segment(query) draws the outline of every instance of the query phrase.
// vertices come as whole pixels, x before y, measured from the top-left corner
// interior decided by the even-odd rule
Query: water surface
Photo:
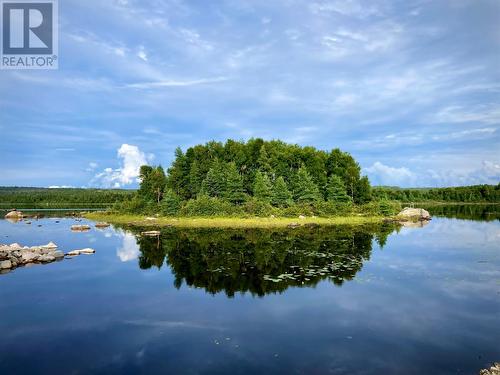
[[[17,269],[0,277],[0,373],[61,373],[153,373],[221,374],[274,373],[320,374],[473,374],[500,358],[500,226],[499,220],[469,220],[462,209],[455,218],[437,217],[423,228],[397,228],[387,225],[360,227],[314,227],[289,230],[181,230],[166,228],[159,237],[143,237],[137,229],[115,228],[78,233],[68,230],[75,221],[72,217],[32,220],[32,224],[0,220],[0,242],[34,245],[55,241],[63,251],[93,246],[97,254],[50,264]]]

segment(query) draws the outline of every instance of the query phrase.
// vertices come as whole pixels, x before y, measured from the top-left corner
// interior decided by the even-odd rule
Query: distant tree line
[[[404,189],[396,187],[374,187],[372,190],[373,197],[377,199],[384,199],[395,200],[403,202],[422,202],[431,201],[448,202],[481,203],[496,203],[500,202],[500,184],[495,185],[480,185],[456,187],[436,188],[418,188]]]
[[[43,188],[21,187],[0,187],[0,207],[7,209],[14,208],[28,208],[59,207],[78,206],[84,208],[97,206],[98,207],[109,207],[116,203],[132,198],[135,194],[135,190],[109,189],[94,189],[72,188]]]
[[[140,172],[141,184],[136,197],[132,200],[116,206],[117,210],[133,212],[144,212],[159,211],[166,215],[234,215],[242,214],[263,215],[276,214],[280,215],[311,214],[330,215],[344,213],[351,210],[354,205],[366,205],[372,200],[370,183],[366,176],[361,176],[361,168],[351,155],[338,149],[334,149],[329,152],[285,143],[277,140],[267,141],[260,139],[252,139],[247,142],[229,140],[224,143],[213,141],[187,149],[185,153],[179,148],[175,151],[175,159],[166,174],[161,166],[142,166]]]

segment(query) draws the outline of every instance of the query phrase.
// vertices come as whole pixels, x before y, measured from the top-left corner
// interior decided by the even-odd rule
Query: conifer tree
[[[286,207],[293,204],[292,195],[288,188],[284,179],[281,175],[275,181],[272,193],[271,201],[273,205],[280,207]]]
[[[244,202],[246,198],[246,194],[243,185],[243,177],[239,174],[235,162],[227,163],[226,176],[226,190],[223,196],[230,202],[234,204],[240,204]]]
[[[356,188],[355,203],[361,204],[368,203],[371,199],[371,187],[368,178],[365,176],[363,176],[356,185]]]
[[[253,188],[253,193],[254,197],[260,201],[269,203],[271,199],[272,192],[272,188],[270,180],[267,174],[263,174],[259,169],[255,175],[254,183]]]
[[[200,193],[205,194],[212,197],[222,197],[225,195],[227,187],[226,174],[224,168],[224,164],[216,160],[211,167],[208,172],[205,179],[203,180]]]
[[[164,214],[170,216],[174,216],[178,214],[181,206],[181,200],[179,196],[172,190],[168,189],[164,194],[161,204],[161,209],[163,213]]]
[[[321,196],[319,190],[317,186],[312,179],[311,175],[309,173],[306,168],[302,166],[297,172],[294,177],[293,188],[293,197],[296,202],[301,203],[311,203],[320,200]]]
[[[257,160],[257,165],[259,169],[260,170],[265,173],[271,174],[273,172],[271,164],[271,159],[268,154],[265,146],[263,144],[259,152],[259,156]]]
[[[347,203],[351,201],[351,199],[348,195],[343,181],[341,177],[336,175],[331,175],[328,181],[327,188],[327,200],[336,203]]]

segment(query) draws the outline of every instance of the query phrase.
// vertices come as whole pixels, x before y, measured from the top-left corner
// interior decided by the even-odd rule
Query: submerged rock
[[[397,215],[398,219],[405,220],[431,220],[431,216],[429,212],[424,209],[420,208],[414,208],[406,207]]]

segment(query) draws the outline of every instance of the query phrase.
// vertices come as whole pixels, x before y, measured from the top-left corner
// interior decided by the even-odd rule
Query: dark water
[[[395,228],[386,224],[364,227],[303,228],[292,230],[186,230],[164,229],[160,237],[140,237],[138,231],[119,228],[95,229],[85,233],[72,233],[69,229],[75,218],[33,220],[31,225],[0,220],[0,242],[33,245],[54,241],[64,250],[93,247],[97,254],[46,265],[21,268],[0,277],[0,374],[142,373],[233,374],[247,373],[325,374],[475,374],[500,358],[500,220],[485,221],[473,214],[466,216],[461,210],[455,218],[437,217],[423,228]]]

